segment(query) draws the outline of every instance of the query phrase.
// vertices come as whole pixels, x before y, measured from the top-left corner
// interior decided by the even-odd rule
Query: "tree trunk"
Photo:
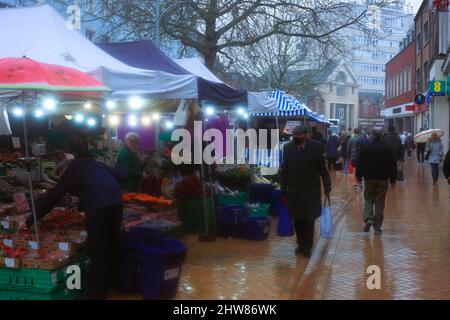
[[[212,72],[214,72],[215,67],[215,63],[217,56],[218,52],[217,51],[212,49],[210,50],[204,54],[205,66]]]

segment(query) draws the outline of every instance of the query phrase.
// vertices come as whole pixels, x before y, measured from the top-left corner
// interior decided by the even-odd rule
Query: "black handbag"
[[[431,153],[431,151],[428,151],[426,154],[424,159],[427,161],[429,160]]]

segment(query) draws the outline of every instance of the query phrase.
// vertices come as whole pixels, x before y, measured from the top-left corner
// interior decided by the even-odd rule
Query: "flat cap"
[[[308,133],[308,129],[307,127],[303,125],[298,125],[300,126],[296,126],[292,131],[292,134],[306,134]]]

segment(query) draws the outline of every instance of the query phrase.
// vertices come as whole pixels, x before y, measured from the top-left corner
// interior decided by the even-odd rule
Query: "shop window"
[[[95,35],[95,31],[87,29],[86,32],[86,36],[90,41],[94,41]]]
[[[423,32],[423,37],[424,41],[423,45],[425,46],[429,40],[429,29],[428,22],[429,21],[425,22]]]

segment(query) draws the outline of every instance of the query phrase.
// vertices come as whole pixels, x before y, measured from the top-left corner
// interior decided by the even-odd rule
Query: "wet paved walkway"
[[[320,239],[318,223],[316,227],[316,243],[311,260],[293,254],[296,246],[294,237],[281,238],[276,235],[276,220],[273,221],[269,240],[260,242],[237,239],[218,238],[214,243],[203,243],[198,241],[197,236],[189,235],[184,240],[189,246],[187,258],[183,268],[179,291],[176,299],[382,299],[450,299],[450,278],[447,273],[450,262],[450,187],[441,176],[438,186],[432,187],[429,164],[419,167],[412,158],[406,162],[406,180],[389,189],[382,236],[364,233],[362,220],[363,194],[353,190],[353,178],[333,173],[334,189],[332,195],[332,202],[336,236],[330,240]],[[369,290],[366,286],[367,277],[366,270],[369,265],[378,265],[381,270],[381,290]],[[140,297],[113,296],[116,298],[135,299]]]

